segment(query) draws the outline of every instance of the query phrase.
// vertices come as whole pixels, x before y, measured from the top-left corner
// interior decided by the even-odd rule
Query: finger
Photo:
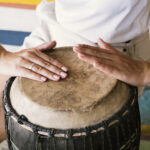
[[[123,75],[124,70],[119,68],[118,65],[118,64],[113,63],[113,62],[106,59],[97,59],[97,58],[95,59],[94,57],[82,54],[79,54],[79,58],[82,59],[82,60],[87,62],[91,64],[96,68],[101,71],[120,80],[123,80],[124,78],[124,73]]]
[[[49,56],[45,54],[40,51],[35,51],[36,55],[40,57],[50,63],[56,66],[66,72],[68,71],[68,68],[56,60]]]
[[[18,67],[15,75],[18,76],[24,77],[27,78],[38,81],[43,82],[44,82],[48,79],[47,78],[43,76],[28,69],[22,67]]]
[[[83,54],[79,53],[78,56],[80,59],[95,66],[96,68],[97,64],[102,63],[109,64],[107,65],[112,65],[114,62],[112,60],[108,59],[95,57],[90,55],[86,55],[82,53]]]
[[[35,73],[43,76],[51,80],[58,81],[60,78],[61,77],[55,74],[40,66],[36,64],[33,64],[34,63],[30,61],[25,59],[21,59],[20,63],[19,64],[20,66],[25,68],[25,69],[33,71],[31,72],[35,72]],[[32,64],[34,66],[31,68]]]
[[[109,44],[105,42],[100,38],[98,40],[98,45],[101,49],[108,50],[110,52],[116,53],[121,55],[121,52],[120,52]]]
[[[56,81],[60,80],[60,76],[56,75],[55,73],[51,72],[44,68],[36,64],[34,64],[32,68],[32,71],[45,77],[46,77],[51,80]]]
[[[93,56],[96,57],[110,59],[110,60],[115,59],[116,55],[116,54],[108,52],[103,50],[93,49],[84,48],[76,49],[76,47],[74,51],[77,53],[80,53]]]
[[[45,43],[35,48],[36,49],[42,51],[53,49],[56,45],[56,41],[53,41],[49,43]]]
[[[49,72],[50,77],[48,78],[52,78],[51,77],[52,72],[54,74],[56,74],[55,78],[56,77],[57,79],[57,74],[59,76],[61,76],[61,78],[66,78],[67,77],[67,73],[63,71],[59,68],[50,63],[46,61],[40,57],[33,53],[31,54],[30,55],[27,59],[33,63],[34,63],[42,67],[44,69],[42,69],[45,73],[45,71],[48,72]]]
[[[109,50],[113,50],[114,48],[107,43],[102,40],[100,37],[98,40],[98,46],[103,49]]]
[[[109,44],[105,42],[100,38],[98,40],[98,46],[102,49],[107,50],[114,53],[121,53]]]
[[[75,46],[74,50],[76,53],[80,53],[84,54],[89,55],[100,58],[101,60],[103,58],[108,59],[113,61],[117,61],[117,59],[118,57],[123,57],[119,55],[119,56],[117,54],[113,53],[112,52],[97,48],[93,49],[85,48],[80,47],[82,48],[76,48]]]
[[[73,48],[73,51],[76,52],[82,52],[82,53],[87,51],[87,49],[89,49],[93,51],[97,51],[98,53],[98,51],[108,53],[109,54],[114,52],[110,51],[106,51],[105,49],[99,47],[89,46],[91,45],[79,44]]]
[[[81,49],[86,49],[99,50],[99,47],[96,47],[84,44],[79,44],[73,47],[73,51],[76,52]]]

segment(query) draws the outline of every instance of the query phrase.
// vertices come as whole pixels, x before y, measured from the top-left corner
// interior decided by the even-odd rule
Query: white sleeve
[[[29,36],[25,38],[23,45],[21,48],[21,49],[25,49],[35,47],[41,44],[46,42],[50,42],[51,40],[50,30],[48,26],[48,24],[43,18],[43,16],[48,15],[53,13],[55,15],[54,9],[55,5],[55,2],[49,2],[45,0],[44,2],[44,0],[37,6],[36,13],[40,22],[40,26],[38,27],[34,30],[33,31]]]

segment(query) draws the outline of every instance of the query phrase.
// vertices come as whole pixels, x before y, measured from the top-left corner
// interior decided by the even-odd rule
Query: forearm
[[[145,74],[145,81],[144,79],[145,85],[150,84],[150,60],[149,60],[145,62],[146,65],[145,69],[146,67],[145,71],[146,69]]]
[[[3,58],[4,54],[9,53],[1,44],[0,46],[0,60]]]
[[[6,53],[8,53],[8,51],[6,51],[6,50],[1,44],[0,47],[0,65],[1,63],[1,62],[3,59]]]

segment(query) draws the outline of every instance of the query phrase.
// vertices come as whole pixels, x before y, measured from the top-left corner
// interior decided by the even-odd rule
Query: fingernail
[[[56,75],[55,75],[52,77],[56,80],[60,79],[60,77]]]
[[[56,44],[56,41],[55,41],[50,42]]]
[[[76,47],[72,50],[77,53],[81,51],[82,50],[78,47]]]
[[[80,58],[86,56],[83,54],[78,54],[79,59]]]
[[[48,79],[44,77],[41,77],[42,82],[43,81],[46,81]]]
[[[103,41],[104,43],[103,39],[99,38],[98,41],[102,43]]]
[[[77,45],[73,47],[78,48],[80,47],[80,44]]]
[[[75,47],[74,45],[73,50],[76,50],[76,46]]]
[[[66,76],[67,78],[67,74],[63,72],[60,73],[61,77],[65,78]]]
[[[63,66],[61,69],[66,72],[67,70],[68,72],[68,68]]]
[[[74,48],[73,46],[73,51],[75,51],[79,48],[76,46]]]
[[[82,47],[84,45],[82,44],[78,44],[77,47]]]

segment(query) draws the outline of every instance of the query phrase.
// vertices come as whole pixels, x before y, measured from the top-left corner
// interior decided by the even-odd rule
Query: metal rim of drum
[[[10,103],[10,98],[9,94],[10,92],[11,86],[16,77],[11,77],[6,83],[5,89],[3,92],[3,98],[2,102],[5,113],[5,115],[9,116],[9,117],[11,116],[17,120],[20,125],[24,125],[31,129],[31,131],[35,133],[35,131],[36,129],[36,133],[38,133],[39,134],[43,132],[48,134],[46,135],[53,134],[50,136],[55,136],[55,135],[59,137],[59,134],[61,138],[63,134],[64,135],[63,137],[67,138],[71,136],[80,136],[87,135],[91,133],[95,133],[99,132],[101,128],[104,128],[104,130],[111,125],[115,125],[117,123],[119,123],[119,121],[122,115],[123,114],[125,113],[127,109],[131,107],[131,105],[133,105],[137,99],[137,87],[134,87],[130,85],[128,85],[130,89],[128,99],[122,108],[116,113],[107,120],[105,120],[96,125],[90,126],[85,128],[77,129],[73,129],[65,130],[50,128],[46,128],[36,125],[33,124],[26,119],[22,118],[23,115],[18,115],[12,107]],[[115,120],[117,121],[115,122],[114,122]],[[115,124],[112,124],[113,122]]]

